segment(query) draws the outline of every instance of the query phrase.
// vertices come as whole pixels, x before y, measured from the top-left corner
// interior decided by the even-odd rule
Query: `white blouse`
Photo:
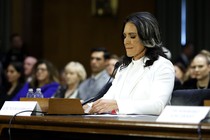
[[[125,68],[121,70],[119,68],[111,87],[105,95],[104,95],[103,99],[116,99],[119,110],[119,114],[146,114],[159,115],[166,105],[170,103],[171,94],[173,90],[175,74],[173,64],[168,60],[160,56],[158,60],[154,62],[152,66],[144,67],[145,62],[149,59],[145,57],[135,61],[134,60]]]

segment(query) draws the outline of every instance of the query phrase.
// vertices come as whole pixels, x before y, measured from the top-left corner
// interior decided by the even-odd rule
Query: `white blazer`
[[[121,70],[119,68],[112,85],[108,91],[104,96],[103,99],[115,99],[117,102],[119,114],[146,114],[159,115],[166,105],[170,103],[171,94],[173,90],[174,84],[175,73],[173,64],[168,60],[160,56],[158,60],[154,62],[152,66],[144,67],[145,62],[149,59],[145,57],[135,61],[134,60],[125,68]]]

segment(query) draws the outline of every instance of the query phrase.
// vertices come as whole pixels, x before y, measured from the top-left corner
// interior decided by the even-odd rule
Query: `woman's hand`
[[[92,106],[91,110],[89,111],[91,114],[98,113],[98,114],[105,113],[112,113],[110,112],[118,110],[118,106],[116,100],[104,99],[100,99],[96,101],[95,101]]]

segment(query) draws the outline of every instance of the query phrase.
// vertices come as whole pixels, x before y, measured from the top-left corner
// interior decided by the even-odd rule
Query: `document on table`
[[[209,112],[210,108],[210,107],[200,106],[166,106],[162,113],[160,115],[157,119],[156,121],[158,122],[162,122],[179,123],[198,123],[206,117]]]

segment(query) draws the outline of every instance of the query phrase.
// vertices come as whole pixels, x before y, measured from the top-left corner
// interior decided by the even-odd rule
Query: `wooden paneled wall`
[[[40,56],[53,62],[58,69],[62,69],[69,61],[78,61],[82,63],[85,67],[89,75],[90,73],[89,63],[90,49],[93,47],[101,46],[106,47],[109,51],[118,55],[124,55],[122,40],[121,42],[121,34],[123,19],[128,15],[133,12],[144,11],[155,12],[155,0],[118,0],[118,11],[115,17],[108,16],[104,17],[99,17],[92,15],[91,10],[91,0],[38,0],[38,2],[35,0],[29,0],[35,6],[31,6],[31,11],[30,8],[25,8],[25,12],[32,12],[31,14],[25,15],[27,17],[22,17],[23,21],[31,20],[30,25],[21,28],[16,25],[23,24],[19,21],[13,21],[13,31],[18,31],[22,28],[21,32],[26,34],[24,35],[32,38],[28,39],[28,43],[33,47],[28,50],[32,50],[39,58]],[[28,32],[29,27],[34,29]],[[24,0],[20,1],[26,3],[27,0],[23,1]],[[13,5],[13,9],[15,9],[15,5]],[[27,7],[27,4],[24,5]]]

